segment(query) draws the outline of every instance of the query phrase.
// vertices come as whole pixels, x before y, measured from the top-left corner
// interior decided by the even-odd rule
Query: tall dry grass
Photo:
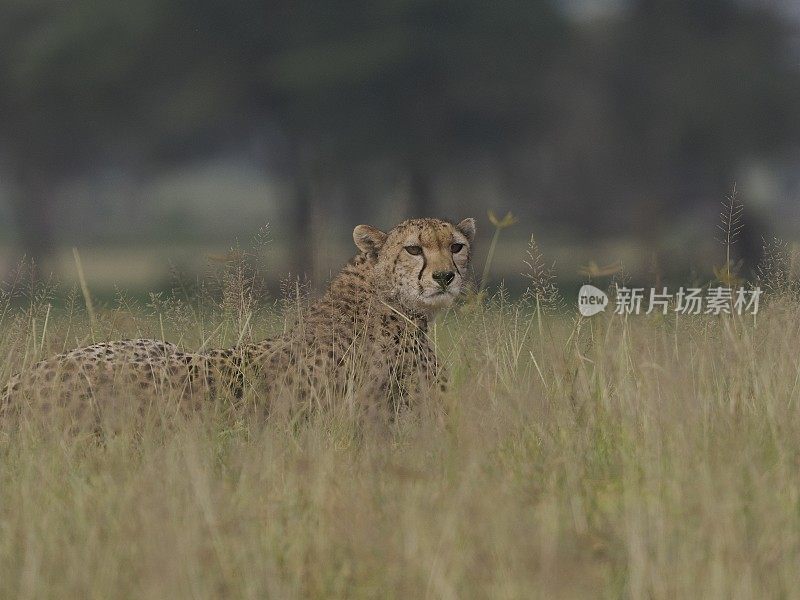
[[[757,317],[603,315],[581,320],[568,313],[546,314],[545,285],[515,303],[502,294],[446,314],[431,331],[455,381],[443,401],[447,411],[424,405],[387,424],[336,411],[319,411],[301,422],[232,409],[220,399],[189,415],[176,411],[170,397],[142,417],[119,418],[112,431],[75,433],[66,415],[35,415],[0,426],[0,598],[57,598],[571,598],[575,597],[734,598],[797,597],[800,593],[800,305],[790,294],[777,294]],[[122,295],[112,308],[98,308],[91,328],[80,291],[69,294],[66,309],[51,308],[52,288],[24,289],[25,309],[9,292],[0,303],[2,376],[45,355],[98,338],[162,336],[191,348],[229,344],[279,331],[303,299],[302,289],[292,285],[286,305],[263,302],[255,278],[245,269],[226,269],[220,288],[200,286],[139,305]]]

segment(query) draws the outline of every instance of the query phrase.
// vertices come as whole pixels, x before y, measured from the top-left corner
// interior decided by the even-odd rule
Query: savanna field
[[[788,598],[800,596],[800,304],[775,269],[758,315],[601,315],[581,319],[572,304],[560,305],[548,274],[533,264],[529,294],[512,300],[502,291],[473,296],[438,319],[430,332],[454,383],[443,399],[416,407],[387,422],[364,414],[346,401],[302,413],[265,414],[265,399],[250,391],[238,402],[213,397],[198,411],[182,412],[168,392],[142,414],[122,412],[110,425],[87,430],[75,427],[68,414],[29,409],[0,423],[0,598],[575,598]],[[166,339],[189,349],[231,345],[279,332],[294,312],[301,289],[286,285],[285,300],[265,300],[246,269],[233,264],[210,287],[186,288],[139,303],[122,295],[113,302],[93,305],[80,290],[58,290],[46,285],[21,290],[8,284],[0,308],[0,352],[3,378],[37,359],[96,340],[139,337]]]

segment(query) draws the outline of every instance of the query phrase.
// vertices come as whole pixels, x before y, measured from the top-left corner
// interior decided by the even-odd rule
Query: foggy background
[[[0,273],[8,271],[24,254],[68,282],[76,276],[71,247],[78,246],[92,291],[112,290],[115,285],[140,290],[169,286],[171,267],[192,275],[236,243],[247,248],[264,224],[271,223],[266,276],[276,281],[291,273],[307,273],[318,286],[353,253],[351,229],[362,221],[385,229],[409,216],[477,217],[482,252],[492,231],[485,212],[513,213],[520,221],[502,234],[491,279],[519,280],[526,241],[532,233],[564,282],[578,279],[581,266],[622,261],[634,278],[683,277],[724,263],[724,251],[714,239],[720,204],[734,189],[745,206],[745,228],[737,250],[749,265],[757,260],[762,236],[800,241],[800,7],[790,0],[555,1],[469,0],[272,1],[150,0],[0,0]]]

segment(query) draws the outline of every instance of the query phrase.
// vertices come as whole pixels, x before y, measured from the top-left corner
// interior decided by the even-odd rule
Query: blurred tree
[[[771,152],[796,139],[798,131],[797,108],[800,97],[800,74],[790,62],[786,44],[789,25],[773,14],[755,6],[723,0],[712,0],[700,3],[683,0],[666,4],[652,0],[636,1],[628,20],[622,24],[616,42],[617,71],[610,79],[616,119],[625,138],[642,140],[641,148],[628,148],[626,159],[639,168],[626,174],[642,193],[655,182],[663,191],[665,209],[692,196],[706,195],[722,199],[731,188],[742,159]]]
[[[551,197],[564,199],[565,215],[589,232],[600,230],[637,231],[645,244],[655,243],[662,228],[698,201],[715,205],[729,193],[744,160],[771,155],[798,141],[800,130],[800,72],[789,48],[792,33],[787,22],[761,5],[727,0],[660,2],[656,0],[636,0],[616,19],[585,24],[556,80],[564,98],[556,131],[544,144],[558,160],[552,181]]]
[[[88,161],[103,131],[108,111],[121,99],[126,75],[113,56],[121,31],[108,23],[109,9],[98,11],[96,24],[85,18],[86,3],[68,4],[53,2],[11,2],[0,3],[0,115],[0,144],[16,188],[12,198],[24,247],[37,259],[52,245],[52,227],[50,211],[54,187],[59,179]],[[111,54],[97,51],[110,42]]]
[[[101,163],[115,162],[146,172],[202,155],[244,150],[292,182],[293,192],[285,199],[296,239],[296,265],[307,268],[313,257],[309,249],[311,214],[320,210],[329,191],[340,183],[346,188],[371,164],[384,164],[410,186],[412,201],[407,214],[437,213],[437,178],[451,167],[486,157],[528,199],[533,192],[548,198],[558,219],[582,222],[588,231],[635,226],[648,236],[677,204],[705,197],[719,199],[730,187],[739,162],[751,155],[767,154],[798,138],[798,69],[787,61],[789,32],[784,21],[758,6],[733,0],[712,0],[708,2],[636,0],[614,18],[575,24],[548,0],[383,0],[329,1],[176,0],[108,1],[8,0],[0,5],[0,154],[17,187],[13,202],[26,249],[38,257],[52,244],[53,231],[48,219],[54,186]]]
[[[53,244],[54,229],[51,212],[55,187],[63,180],[76,177],[101,162],[146,165],[148,161],[173,154],[188,155],[187,143],[230,122],[233,107],[224,92],[226,82],[223,68],[208,68],[216,56],[195,53],[192,31],[186,29],[185,16],[178,5],[151,0],[141,2],[77,0],[67,3],[51,0],[26,1],[11,0],[0,4],[0,142],[5,170],[15,183],[11,202],[17,217],[22,244],[31,257],[40,258]]]
[[[435,213],[435,176],[448,164],[475,153],[495,152],[513,146],[544,124],[548,98],[540,85],[553,55],[566,38],[566,21],[549,2],[504,1],[496,3],[468,0],[435,2],[383,0],[351,3],[322,3],[309,0],[286,3],[270,24],[269,37],[275,41],[276,51],[265,77],[274,98],[273,106],[293,131],[315,141],[320,159],[331,169],[348,175],[359,162],[385,160],[405,172],[412,196],[411,214]]]
[[[435,178],[446,166],[476,152],[491,153],[517,144],[543,123],[546,97],[539,84],[551,56],[563,41],[567,23],[549,2],[505,1],[491,6],[477,0],[430,2],[415,0],[384,0],[349,2],[319,2],[315,0],[281,0],[260,6],[244,1],[223,4],[206,1],[183,6],[189,21],[195,24],[206,52],[228,67],[227,77],[235,80],[226,91],[238,101],[237,113],[244,122],[263,123],[264,144],[282,147],[281,160],[270,163],[294,180],[291,217],[295,239],[304,241],[293,254],[298,266],[310,265],[311,214],[320,210],[332,184],[351,185],[365,165],[377,162],[391,165],[408,181],[412,200],[408,214],[436,214]]]

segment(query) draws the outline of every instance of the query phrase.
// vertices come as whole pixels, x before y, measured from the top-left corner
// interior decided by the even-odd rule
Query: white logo
[[[593,285],[585,284],[580,288],[578,296],[578,306],[580,314],[586,317],[592,316],[600,312],[604,311],[609,301],[607,294]]]

